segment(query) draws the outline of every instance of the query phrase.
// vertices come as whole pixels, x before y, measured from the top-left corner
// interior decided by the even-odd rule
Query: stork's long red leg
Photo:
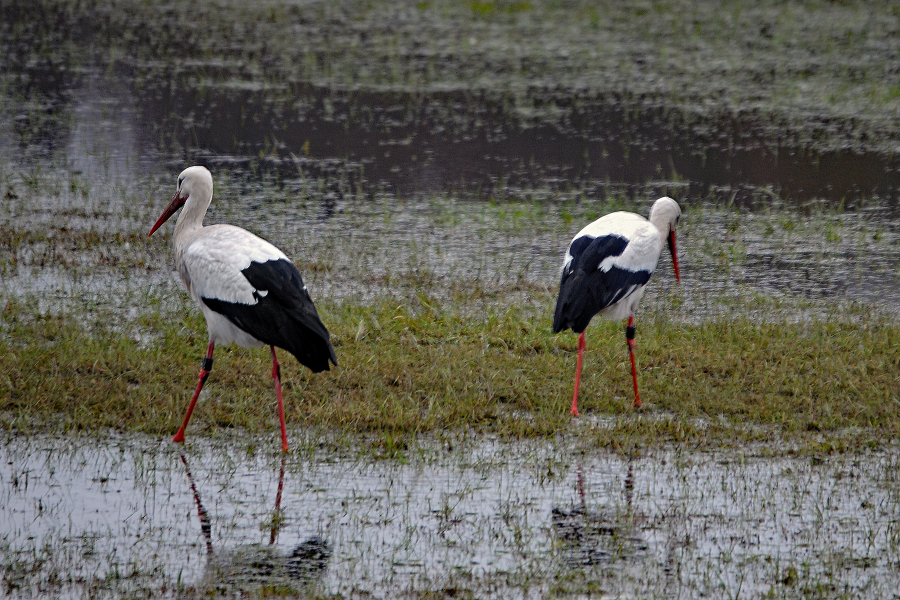
[[[580,383],[581,369],[582,371],[583,354],[586,346],[585,335],[583,331],[579,337],[578,346],[578,352],[573,400],[571,410],[571,414],[576,417],[580,417],[577,406]]]
[[[211,372],[213,361],[214,342],[210,341],[207,352],[202,364],[198,377],[198,383],[194,394],[189,406],[182,425],[172,440],[175,442],[184,443],[185,439],[185,431],[200,393],[205,382]]]
[[[629,351],[633,379],[633,383],[635,399],[633,406],[636,407],[641,407],[642,403],[639,396],[638,388],[636,364],[634,352],[636,327],[634,325],[634,319],[633,315],[629,317],[628,324],[626,328],[626,339]]]
[[[286,433],[286,427],[284,413],[280,375],[280,364],[277,358],[274,346],[271,346],[271,350],[273,362],[272,375],[275,383],[278,411],[280,422],[282,442],[282,451],[286,454],[289,450]]]

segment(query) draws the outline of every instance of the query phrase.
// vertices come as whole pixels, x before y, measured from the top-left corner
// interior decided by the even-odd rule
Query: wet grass
[[[418,433],[472,430],[509,437],[552,436],[575,427],[597,445],[629,452],[664,442],[719,446],[778,437],[813,451],[850,450],[885,443],[898,435],[898,325],[893,301],[897,296],[897,237],[889,208],[877,202],[839,209],[819,205],[746,209],[681,198],[685,211],[679,229],[683,286],[675,286],[664,260],[638,315],[639,377],[647,410],[632,411],[629,371],[621,324],[596,321],[589,330],[582,406],[588,416],[575,426],[567,414],[575,362],[575,335],[552,335],[550,324],[561,252],[582,224],[613,210],[645,211],[643,203],[621,197],[597,201],[551,191],[475,202],[450,195],[405,200],[394,197],[329,201],[314,178],[297,181],[221,172],[209,222],[231,222],[261,233],[294,257],[334,338],[341,367],[316,376],[283,355],[288,421],[294,427],[317,427],[346,433],[373,432],[383,440],[379,452],[389,457]],[[13,429],[87,430],[109,428],[168,436],[177,428],[195,382],[207,335],[199,313],[172,278],[168,236],[146,239],[146,204],[116,186],[98,187],[87,195],[65,175],[35,170],[32,185],[22,173],[8,172],[0,187],[4,217],[0,218],[0,270],[6,277],[0,303],[0,421]],[[272,432],[276,424],[267,353],[219,347],[214,371],[189,433],[212,436],[224,429]],[[145,183],[165,200],[172,182]]]
[[[422,294],[406,305],[387,300],[367,305],[320,303],[320,312],[332,331],[340,366],[331,372],[314,375],[283,355],[287,419],[292,427],[314,427],[351,433],[374,432],[381,436],[385,453],[420,433],[472,430],[509,437],[552,436],[578,426],[598,444],[628,451],[672,441],[716,446],[766,439],[773,434],[814,448],[848,449],[885,443],[900,434],[900,326],[891,320],[852,319],[758,322],[740,318],[691,324],[671,320],[667,312],[651,313],[638,321],[638,357],[645,410],[633,411],[626,353],[620,324],[599,321],[590,327],[581,405],[587,417],[575,425],[567,413],[575,361],[575,336],[550,333],[551,295],[538,290],[536,308],[487,308],[482,316],[473,316],[482,300],[477,289],[457,290],[454,305]],[[176,430],[195,382],[199,359],[205,346],[205,325],[194,309],[181,302],[176,308],[147,313],[124,329],[95,324],[90,328],[71,316],[37,314],[21,302],[10,300],[2,312],[0,413],[4,425],[15,429],[42,428],[72,430],[105,428],[168,435]],[[214,435],[221,429],[274,430],[276,421],[267,353],[231,348],[217,351],[215,368],[190,431],[194,435]]]

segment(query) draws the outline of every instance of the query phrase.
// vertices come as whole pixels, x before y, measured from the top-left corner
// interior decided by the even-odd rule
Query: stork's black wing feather
[[[570,328],[577,333],[583,332],[595,314],[629,295],[638,287],[647,283],[652,273],[643,270],[633,271],[615,266],[606,271],[600,270],[600,265],[606,258],[620,256],[628,244],[628,239],[617,235],[607,235],[594,238],[583,236],[573,241],[568,250],[573,259],[563,270],[553,324],[553,332],[559,332]]]
[[[254,296],[258,303],[250,305],[203,297],[203,302],[211,309],[223,315],[238,327],[264,343],[282,348],[294,355],[300,362],[315,372],[329,370],[329,361],[337,365],[336,357],[327,328],[323,324],[296,268],[289,260],[280,259],[261,262],[253,262],[241,272],[255,289]]]

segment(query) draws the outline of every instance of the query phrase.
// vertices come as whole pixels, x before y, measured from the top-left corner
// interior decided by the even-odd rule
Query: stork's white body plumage
[[[609,236],[614,236],[626,239],[628,243],[620,255],[607,255],[601,260],[597,268],[604,273],[609,273],[614,267],[637,273],[646,273],[648,277],[654,272],[664,243],[660,231],[646,219],[633,213],[621,211],[606,215],[584,227],[573,239],[573,243],[580,238],[592,240]],[[599,314],[609,319],[618,320],[632,315],[644,293],[645,285],[632,282],[618,287],[606,307],[600,309]],[[571,253],[572,243],[566,253],[563,269],[569,267],[574,259]]]
[[[676,278],[680,280],[675,242],[675,228],[680,215],[680,207],[672,198],[664,197],[656,201],[651,209],[650,220],[630,212],[615,212],[600,218],[583,228],[573,239],[567,249],[563,264],[559,295],[554,316],[553,331],[559,332],[569,328],[580,334],[575,389],[571,413],[578,416],[577,401],[584,346],[584,332],[591,319],[597,314],[610,319],[629,319],[626,333],[632,365],[636,406],[640,406],[634,357],[634,315],[647,283],[655,270],[663,246],[668,241],[672,255]]]
[[[178,272],[189,294],[199,305],[206,319],[211,340],[224,345],[235,343],[246,348],[262,347],[264,343],[238,327],[225,317],[209,308],[203,299],[210,298],[250,306],[257,305],[259,297],[266,297],[268,290],[258,289],[251,284],[243,273],[251,264],[288,259],[278,248],[248,231],[229,225],[214,225],[183,232],[183,236],[175,238],[175,261]]]
[[[215,345],[235,343],[250,348],[270,344],[284,451],[288,450],[280,384],[280,370],[275,351],[276,345],[295,355],[300,362],[315,372],[329,369],[329,363],[337,364],[329,333],[321,321],[299,273],[283,252],[270,243],[243,229],[228,225],[203,226],[203,219],[212,199],[212,177],[207,168],[196,166],[184,170],[179,177],[176,195],[151,230],[150,235],[183,206],[176,223],[173,239],[176,268],[189,294],[199,304],[208,325],[209,344],[197,387],[181,428],[174,439],[183,443],[184,432],[201,389],[212,368],[212,356]]]

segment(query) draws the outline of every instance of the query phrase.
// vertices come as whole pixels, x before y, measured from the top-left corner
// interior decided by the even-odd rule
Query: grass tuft
[[[586,417],[575,423],[568,415],[575,361],[575,335],[550,333],[550,299],[537,308],[489,309],[474,317],[454,300],[444,301],[421,294],[413,304],[384,299],[371,305],[321,303],[320,310],[332,332],[341,367],[316,375],[284,356],[282,370],[288,423],[293,426],[324,428],[348,433],[373,432],[383,441],[379,452],[388,457],[401,452],[412,435],[446,430],[490,433],[513,438],[554,435],[581,426],[594,443],[628,452],[666,441],[710,446],[764,440],[774,434],[836,451],[852,449],[856,442],[841,435],[848,430],[864,430],[867,444],[896,439],[900,425],[900,327],[888,320],[859,325],[831,320],[812,320],[798,324],[757,322],[733,318],[696,324],[674,323],[664,315],[650,315],[639,321],[637,353],[644,411],[632,410],[631,380],[621,324],[597,320],[589,328],[580,406]],[[141,317],[139,325],[153,342],[138,343],[129,333],[96,326],[89,328],[70,316],[46,316],[11,300],[2,312],[0,347],[0,420],[14,429],[59,428],[67,431],[101,428],[169,435],[177,429],[192,391],[206,342],[205,326],[198,312],[182,304],[186,323],[152,314]],[[217,349],[216,364],[188,432],[199,435],[233,427],[264,432],[277,427],[268,353],[231,347]]]

